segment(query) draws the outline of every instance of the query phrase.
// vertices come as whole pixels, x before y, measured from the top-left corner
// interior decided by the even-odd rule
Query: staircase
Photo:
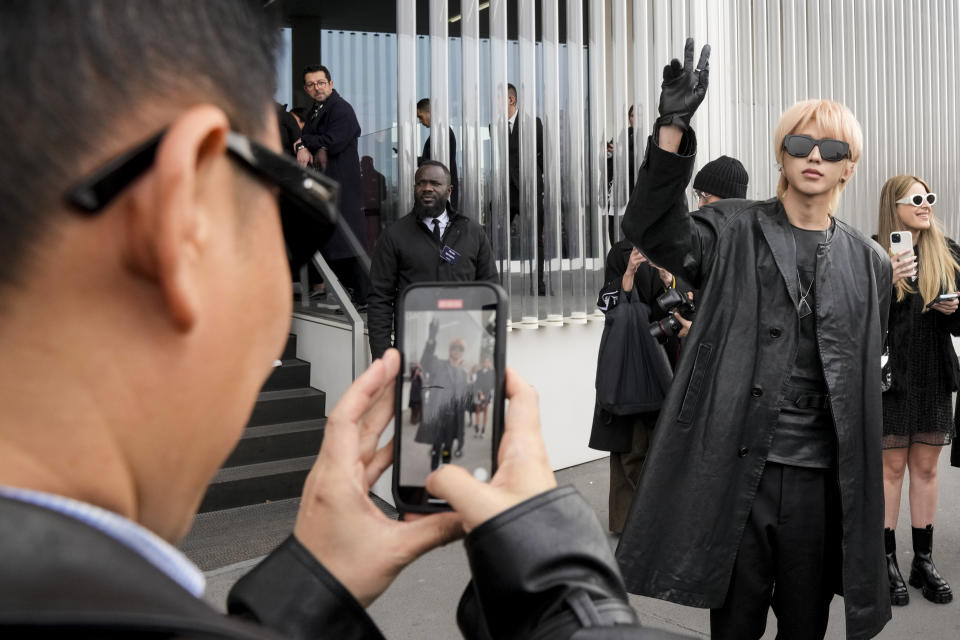
[[[304,482],[322,442],[325,425],[325,393],[309,386],[311,364],[296,358],[296,336],[291,335],[282,357],[282,366],[276,368],[262,389],[243,435],[224,465],[213,479],[198,511],[206,512],[258,504],[300,496]]]

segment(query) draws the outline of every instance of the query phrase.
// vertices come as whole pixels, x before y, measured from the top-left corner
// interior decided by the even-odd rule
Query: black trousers
[[[826,631],[830,602],[841,586],[842,540],[840,504],[835,469],[811,469],[768,462],[760,482],[737,555],[725,603],[721,608],[711,610],[711,637],[715,640],[758,640],[765,632],[768,610],[771,605],[777,618],[777,640],[822,640]]]

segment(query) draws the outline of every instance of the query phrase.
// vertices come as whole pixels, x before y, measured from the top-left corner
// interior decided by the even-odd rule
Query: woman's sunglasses
[[[937,197],[935,193],[929,193],[925,194],[912,194],[914,195],[904,197],[896,201],[896,204],[903,204],[918,207],[922,206],[925,203],[931,206],[936,203]]]
[[[819,147],[820,155],[823,160],[829,162],[837,162],[850,157],[850,149],[848,143],[834,139],[815,139],[806,135],[794,135],[786,135],[783,142],[783,150],[793,157],[806,158],[812,151],[814,147]]]

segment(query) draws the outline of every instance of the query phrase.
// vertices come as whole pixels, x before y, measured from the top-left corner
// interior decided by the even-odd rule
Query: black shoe
[[[450,463],[451,459],[451,454],[449,450],[445,449],[444,450],[442,454],[442,462],[445,464]]]
[[[932,541],[933,525],[928,525],[924,529],[913,528],[913,539],[915,555],[912,564],[911,573],[908,581],[911,586],[921,589],[923,597],[932,603],[943,604],[949,603],[953,600],[951,586],[940,576],[932,559]]]
[[[889,576],[891,604],[894,606],[906,606],[909,602],[909,593],[906,585],[899,568],[895,553],[886,553],[888,577]]]

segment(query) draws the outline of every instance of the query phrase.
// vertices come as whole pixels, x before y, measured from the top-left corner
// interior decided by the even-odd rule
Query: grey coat
[[[686,137],[690,156],[671,154],[650,143],[623,224],[625,233],[652,259],[700,290],[697,318],[683,348],[672,387],[661,410],[651,449],[617,552],[629,591],[693,606],[716,608],[723,604],[743,532],[774,435],[783,388],[791,372],[799,337],[796,247],[784,209],[777,198],[766,201],[724,200],[688,215],[684,195],[694,163],[695,137]],[[879,632],[891,615],[883,545],[880,357],[891,292],[891,269],[888,256],[878,245],[838,219],[817,250],[816,292],[817,338],[837,436],[838,482],[842,506],[843,587],[848,638],[870,638]]]

